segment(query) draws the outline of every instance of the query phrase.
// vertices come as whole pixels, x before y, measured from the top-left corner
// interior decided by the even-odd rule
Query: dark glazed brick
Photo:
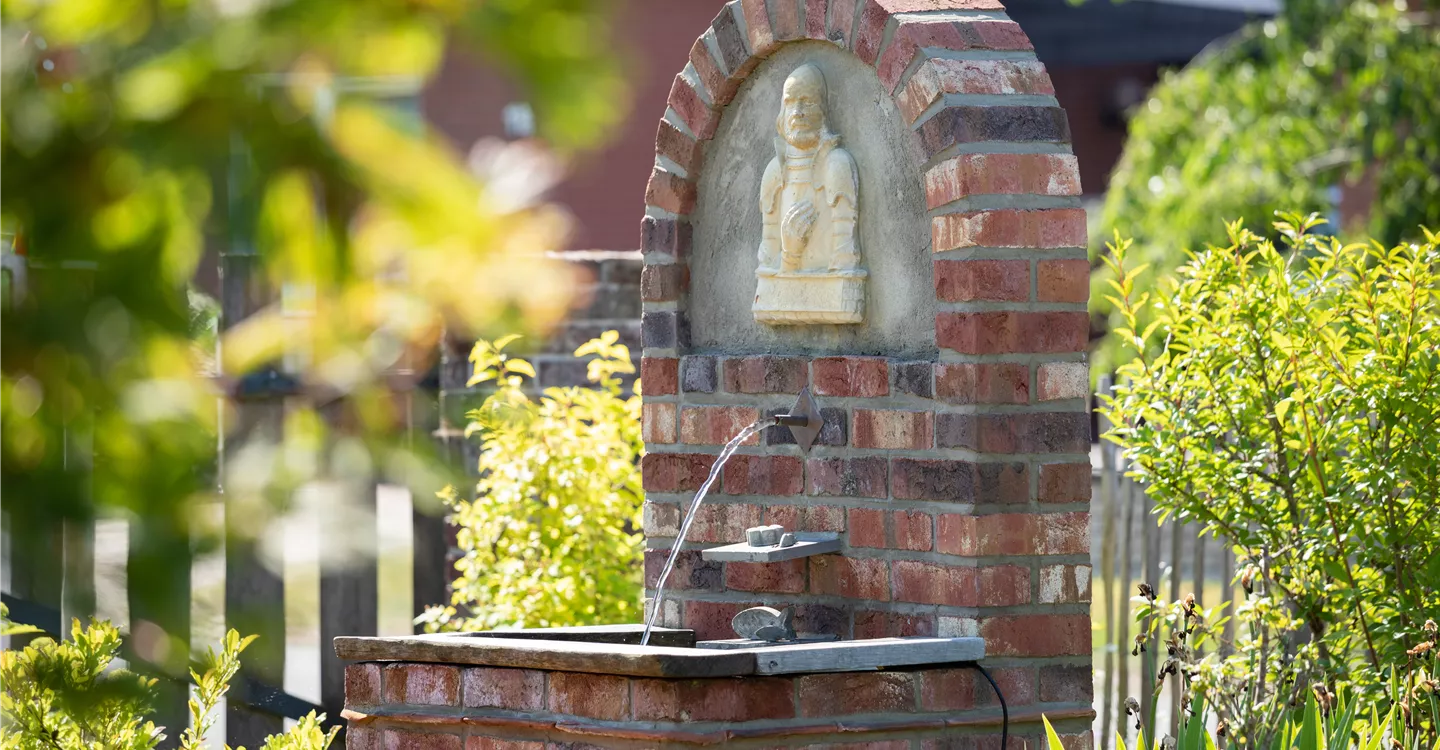
[[[682,259],[688,253],[691,236],[691,225],[687,222],[666,218],[646,217],[642,221],[641,248],[642,253],[667,253],[678,259]],[[639,284],[639,274],[635,272],[632,283]]]
[[[1076,665],[1072,666],[1054,665],[1041,667],[1039,671],[1039,698],[1040,702],[1079,703],[1090,705],[1093,700],[1093,684],[1090,667]]]
[[[906,500],[925,500],[958,503],[974,502],[974,464],[961,461],[896,458],[891,461],[891,470],[894,498]]]
[[[730,76],[734,76],[749,59],[749,53],[744,35],[741,30],[729,4],[721,6],[721,10],[712,23],[726,72]]]
[[[1029,475],[1027,466],[1024,462],[976,463],[977,490],[974,502],[982,504],[1026,504],[1029,500]]]
[[[893,388],[895,392],[926,398],[933,398],[932,374],[933,366],[930,362],[910,362],[908,363],[896,363],[891,365]]]
[[[672,311],[646,312],[642,317],[642,343],[645,348],[687,348],[689,344],[689,326],[685,314]]]
[[[680,590],[697,590],[718,591],[723,590],[723,563],[703,560],[700,550],[683,550],[676,555],[675,563],[667,583],[667,589]],[[645,587],[653,589],[657,584],[667,558],[672,550],[666,549],[653,549],[644,551],[644,565]]]
[[[941,413],[936,416],[936,436],[937,446],[941,448],[958,448],[976,450],[976,414],[963,414]]]
[[[712,356],[686,356],[681,361],[681,391],[686,392],[713,393],[717,389],[718,381],[718,374],[717,359]]]
[[[833,634],[843,638],[849,637],[850,614],[848,610],[840,607],[816,604],[796,606],[795,625],[798,632],[820,634]]]
[[[835,458],[810,459],[806,468],[807,495],[883,498],[887,496],[887,461],[881,457],[862,457],[853,459]]]
[[[1071,135],[1064,110],[1058,107],[991,106],[987,107],[952,107],[940,110],[920,127],[920,140],[928,157],[932,157],[954,144],[992,141],[1033,142],[1054,142],[1069,143]]]

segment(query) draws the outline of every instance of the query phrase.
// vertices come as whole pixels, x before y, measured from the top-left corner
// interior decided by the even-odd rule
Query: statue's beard
[[[788,122],[784,138],[790,145],[800,148],[809,148],[815,146],[820,141],[820,132],[819,128],[801,127],[796,127],[794,120]]]

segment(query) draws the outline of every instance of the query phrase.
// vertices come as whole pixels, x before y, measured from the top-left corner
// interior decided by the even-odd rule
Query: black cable
[[[1004,697],[997,684],[991,675],[984,667],[977,663],[968,664],[979,671],[989,683],[994,690],[999,700],[1002,711],[1002,741],[1000,746],[1001,750],[1008,750],[1008,707]]]

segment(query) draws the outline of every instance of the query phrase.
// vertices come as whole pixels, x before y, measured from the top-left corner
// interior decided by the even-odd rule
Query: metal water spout
[[[801,451],[807,454],[823,425],[823,418],[807,386],[800,393],[796,403],[789,413],[761,419],[742,429],[724,446],[686,513],[657,583],[655,597],[642,634],[641,645],[647,645],[655,622],[663,608],[665,585],[672,570],[678,553],[682,548],[697,511],[713,484],[717,480],[724,465],[746,439],[769,426],[778,425],[788,427]]]

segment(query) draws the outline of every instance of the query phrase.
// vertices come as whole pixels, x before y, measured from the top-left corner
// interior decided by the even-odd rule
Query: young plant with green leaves
[[[118,629],[106,621],[96,621],[86,628],[75,620],[68,641],[38,638],[22,649],[0,651],[0,747],[4,750],[151,750],[165,739],[167,730],[146,719],[153,706],[157,681],[113,666],[123,644]],[[211,647],[199,667],[189,672],[197,690],[189,703],[191,725],[179,733],[179,746],[185,750],[204,748],[218,708],[240,666],[239,654],[256,639],[229,630],[218,653]],[[311,712],[286,732],[268,737],[263,750],[327,750],[340,728],[323,729],[324,716]],[[4,606],[0,604],[0,635],[37,634],[37,629],[9,622]]]
[[[1440,262],[1435,235],[1421,229],[1426,241],[1387,248],[1379,244],[1345,244],[1316,232],[1321,220],[1314,217],[1285,216],[1274,225],[1283,246],[1231,223],[1228,244],[1195,253],[1158,295],[1139,290],[1135,277],[1145,269],[1127,267],[1128,240],[1111,245],[1112,302],[1122,318],[1113,335],[1140,356],[1119,369],[1119,384],[1103,409],[1115,427],[1106,437],[1122,447],[1161,515],[1202,526],[1232,545],[1258,597],[1253,620],[1283,640],[1282,653],[1292,660],[1313,657],[1316,681],[1332,692],[1349,685],[1386,704],[1405,705],[1411,694],[1392,679],[1409,660],[1425,624],[1440,608],[1440,516],[1433,511],[1440,484]],[[1271,660],[1278,643],[1260,643],[1238,651],[1256,698],[1279,695],[1265,686],[1280,676]]]
[[[429,629],[479,629],[635,622],[641,617],[641,487],[639,461],[642,450],[639,395],[624,396],[620,375],[635,372],[628,347],[618,342],[618,332],[610,331],[576,349],[576,357],[589,357],[588,377],[593,387],[548,388],[536,399],[527,388],[527,379],[536,376],[530,364],[505,352],[516,336],[477,343],[470,356],[475,371],[470,384],[495,383],[495,389],[470,416],[467,434],[480,436],[479,480],[473,500],[449,489],[443,497],[453,510],[451,521],[459,526],[458,540],[462,553],[449,607],[433,607],[421,618]]]

